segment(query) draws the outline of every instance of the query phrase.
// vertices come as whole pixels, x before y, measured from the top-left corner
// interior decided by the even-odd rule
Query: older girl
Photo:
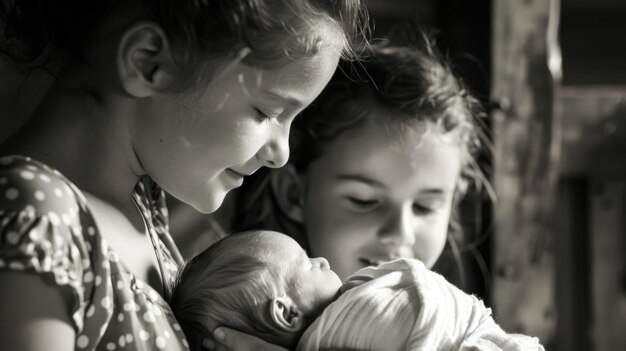
[[[288,131],[295,116],[319,94],[334,72],[341,54],[349,53],[350,41],[359,23],[360,1],[293,0],[131,1],[25,1],[4,1],[1,10],[3,39],[0,43],[1,53],[23,68],[42,67],[58,77],[27,125],[0,147],[0,226],[0,338],[5,348],[13,350],[136,349],[186,349],[187,343],[167,304],[169,282],[182,259],[168,232],[167,213],[162,189],[204,213],[217,210],[227,192],[241,185],[243,178],[263,167],[280,167],[288,160]],[[239,350],[273,348],[256,339],[235,333],[225,345]]]

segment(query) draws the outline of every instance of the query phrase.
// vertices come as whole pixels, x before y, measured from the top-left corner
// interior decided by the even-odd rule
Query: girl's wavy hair
[[[300,174],[304,173],[310,164],[323,154],[327,145],[348,131],[372,122],[381,123],[388,128],[393,127],[403,129],[427,125],[429,130],[445,134],[454,132],[463,153],[461,176],[455,191],[453,211],[448,232],[448,243],[460,272],[464,276],[460,258],[459,244],[462,239],[462,231],[458,219],[458,204],[471,184],[490,191],[489,182],[475,158],[484,146],[489,147],[488,139],[483,132],[483,113],[478,102],[454,73],[449,61],[436,50],[432,39],[421,31],[418,36],[410,39],[411,46],[395,46],[386,41],[371,46],[371,57],[365,60],[360,69],[354,65],[342,65],[320,96],[294,122],[290,139],[291,156],[289,161]],[[302,226],[283,215],[271,187],[272,174],[281,170],[264,169],[247,179],[237,195],[237,211],[233,221],[234,229],[239,230],[262,228],[288,233],[306,249],[310,247]],[[391,113],[384,116],[370,113],[367,102],[373,102]]]
[[[78,61],[86,62],[90,48],[98,38],[103,38],[115,28],[119,30],[137,21],[152,21],[161,26],[167,35],[178,63],[183,67],[188,67],[188,71],[179,84],[181,89],[198,79],[198,71],[210,71],[209,62],[238,57],[243,52],[250,53],[243,58],[246,63],[268,67],[278,66],[302,56],[313,54],[325,43],[332,41],[340,47],[345,58],[355,59],[359,56],[355,48],[367,42],[368,22],[367,14],[361,0],[116,0],[7,0],[0,3],[0,57],[14,63],[23,70],[42,69],[54,75],[61,71],[65,64]],[[329,23],[333,32],[327,35],[319,32],[319,23]]]

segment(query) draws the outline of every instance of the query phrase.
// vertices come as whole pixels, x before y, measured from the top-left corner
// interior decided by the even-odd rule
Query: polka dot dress
[[[80,191],[57,171],[27,157],[6,156],[0,158],[0,270],[27,271],[35,272],[51,284],[70,288],[72,292],[71,314],[76,334],[76,350],[186,350],[189,346],[168,305],[158,293],[147,284],[133,276],[103,239]],[[164,195],[160,188],[148,178],[142,178],[135,190],[133,198],[143,217],[158,260],[165,295],[169,296],[169,287],[178,267],[183,261],[169,233]]]

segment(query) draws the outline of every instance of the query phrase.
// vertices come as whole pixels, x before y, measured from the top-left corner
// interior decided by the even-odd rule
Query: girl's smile
[[[241,186],[243,182],[244,177],[245,176],[229,168],[222,173],[223,174],[230,180],[234,186],[232,187],[235,188]]]

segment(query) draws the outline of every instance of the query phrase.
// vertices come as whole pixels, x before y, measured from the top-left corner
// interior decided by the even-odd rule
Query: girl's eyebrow
[[[342,181],[356,181],[361,182],[374,187],[387,188],[387,186],[383,183],[365,176],[356,174],[339,174],[336,178]],[[418,194],[423,195],[444,195],[453,191],[449,189],[445,188],[430,187],[432,188],[419,189]]]
[[[362,175],[354,174],[340,174],[335,177],[339,180],[344,181],[356,181],[364,183],[373,186],[382,188],[386,188],[386,185],[381,182]]]
[[[428,188],[420,191],[419,190],[419,194],[428,195],[436,195],[445,194],[449,192],[447,189],[439,188]]]
[[[262,90],[261,93],[267,97],[273,100],[276,100],[282,102],[286,102],[286,103],[294,108],[299,108],[304,105],[303,102],[295,97],[290,96],[286,96],[277,92],[276,92],[269,90]]]

